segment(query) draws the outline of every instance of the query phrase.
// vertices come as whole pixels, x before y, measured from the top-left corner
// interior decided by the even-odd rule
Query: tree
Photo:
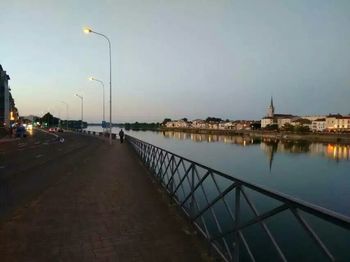
[[[251,129],[254,130],[261,129],[261,123],[259,122],[254,122],[256,123],[252,123],[250,126]]]
[[[205,121],[208,122],[220,122],[223,120],[221,118],[211,117],[207,117]]]
[[[54,117],[51,113],[47,112],[49,113],[47,113],[42,117],[40,122],[42,123],[40,124],[46,123],[46,124],[48,127],[53,126],[57,126],[59,122],[59,118]]]
[[[307,126],[296,126],[294,129],[295,132],[300,133],[310,132],[310,128]]]
[[[265,130],[278,130],[278,125],[276,124],[270,124],[271,125],[267,125],[265,128]]]
[[[162,125],[165,125],[167,123],[173,121],[169,118],[165,118],[162,123]]]
[[[289,123],[286,123],[285,125],[284,123],[283,130],[288,131],[294,131],[294,126]]]

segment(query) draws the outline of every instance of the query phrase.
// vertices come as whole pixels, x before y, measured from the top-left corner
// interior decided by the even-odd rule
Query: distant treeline
[[[48,111],[43,117],[34,119],[34,122],[40,122],[41,125],[45,127],[55,127],[60,126],[64,128],[67,127],[69,128],[80,129],[81,127],[86,128],[88,124],[86,123],[88,122],[83,122],[80,120],[68,120],[68,122],[67,124],[67,120],[60,120],[59,118],[55,117],[50,113]]]
[[[161,127],[161,123],[143,123],[136,122],[132,123],[125,123],[118,126],[124,127],[127,130],[153,130],[157,129]]]
[[[135,122],[133,123],[115,123],[111,125],[114,127],[118,127],[123,128],[127,130],[155,130],[161,127],[161,123],[143,123]],[[101,123],[90,123],[87,125],[92,126],[101,126]],[[109,127],[109,123],[107,123],[107,127]]]

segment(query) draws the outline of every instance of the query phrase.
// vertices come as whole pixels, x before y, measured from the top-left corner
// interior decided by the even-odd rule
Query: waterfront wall
[[[160,131],[173,131],[190,133],[205,134],[230,135],[239,135],[246,136],[254,138],[264,138],[284,140],[305,140],[313,142],[318,142],[341,143],[350,143],[350,134],[338,133],[295,133],[279,131],[279,132],[275,131],[249,130],[230,130],[208,129],[181,128],[161,128]]]

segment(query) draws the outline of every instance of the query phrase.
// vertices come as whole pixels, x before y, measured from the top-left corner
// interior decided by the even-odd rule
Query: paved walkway
[[[59,180],[48,188],[26,206],[16,210],[15,214],[3,221],[0,227],[0,261],[152,261],[203,261],[203,250],[197,238],[189,234],[190,228],[178,214],[175,209],[170,207],[168,202],[158,188],[147,175],[145,169],[127,144],[116,144],[112,147],[100,140],[89,153],[74,163],[70,171],[65,172]]]

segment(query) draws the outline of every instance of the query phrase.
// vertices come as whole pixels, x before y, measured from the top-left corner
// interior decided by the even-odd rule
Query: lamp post
[[[81,132],[83,129],[83,96],[81,96],[77,94],[76,95],[77,97],[81,99]]]
[[[110,87],[110,118],[109,120],[110,124],[109,129],[110,127],[109,141],[111,145],[112,143],[112,70],[111,51],[111,43],[109,38],[105,35],[101,33],[96,32],[89,28],[84,28],[83,30],[85,34],[93,33],[97,35],[101,36],[107,40],[108,41],[109,51],[109,59],[110,83],[109,81]]]
[[[63,101],[60,102],[66,105],[66,128],[68,131],[68,115],[69,115],[68,111],[69,111],[68,107],[68,103],[67,103]]]
[[[95,81],[100,83],[102,87],[103,91],[103,121],[105,121],[105,92],[104,85],[103,81],[100,80],[93,77],[89,77],[90,82],[91,81]]]

